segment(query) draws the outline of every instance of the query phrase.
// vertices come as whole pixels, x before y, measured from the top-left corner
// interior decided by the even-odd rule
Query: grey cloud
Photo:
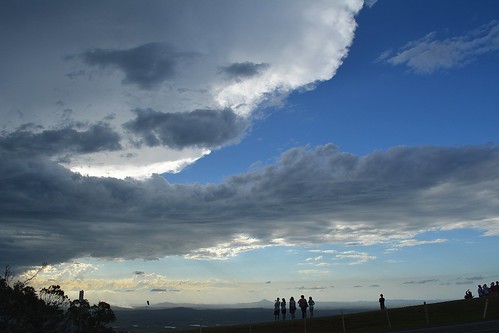
[[[0,263],[19,265],[61,262],[80,257],[141,259],[155,259],[170,255],[185,255],[227,242],[238,235],[245,234],[268,246],[277,237],[289,244],[342,244],[354,240],[361,242],[363,235],[378,235],[380,240],[399,235],[404,232],[417,233],[425,230],[452,227],[455,221],[460,226],[485,230],[495,226],[482,222],[499,216],[499,208],[496,201],[499,194],[499,147],[489,146],[450,148],[440,147],[399,147],[361,157],[341,152],[333,144],[314,148],[294,148],[284,153],[278,162],[258,170],[230,177],[220,184],[173,185],[158,175],[146,180],[82,177],[43,157],[19,155],[0,147],[0,220]]]
[[[146,273],[142,271],[134,271],[133,274],[138,275],[143,275]]]
[[[139,137],[138,144],[150,146],[167,146],[174,149],[182,149],[188,147],[196,147],[215,148],[234,141],[242,135],[249,124],[248,120],[238,116],[232,111],[227,109],[223,110],[196,110],[191,112],[181,113],[166,113],[160,112],[150,109],[136,109],[137,117],[124,125],[125,129]]]
[[[304,290],[324,290],[328,288],[320,286],[312,287],[303,287],[305,286],[302,287],[297,289]]]
[[[163,293],[168,292],[177,292],[181,291],[177,289],[172,289],[158,288],[154,288],[149,291],[154,292],[159,292]]]
[[[112,130],[109,125],[102,123],[98,123],[87,126],[79,125],[71,125],[55,129],[43,129],[42,127],[29,124],[24,125],[13,132],[0,136],[0,147],[8,151],[21,154],[36,155],[40,154],[55,155],[61,154],[84,153],[119,150],[121,146],[119,142],[121,138],[119,134]]]
[[[482,276],[472,276],[470,277],[458,278],[458,282],[457,280],[455,284],[458,285],[467,285],[475,283],[477,281],[479,282],[487,279]]]
[[[405,284],[425,284],[433,282],[438,282],[438,280],[434,279],[427,279],[429,280],[413,281],[409,281],[402,283]]]
[[[149,43],[134,48],[121,50],[105,49],[96,49],[87,51],[81,54],[82,59],[89,65],[101,67],[110,67],[120,69],[125,75],[124,83],[132,83],[137,85],[143,89],[150,89],[159,85],[165,81],[174,77],[179,62],[183,59],[190,58],[192,54],[176,52],[170,45],[163,43]]]
[[[474,61],[483,54],[499,52],[499,21],[493,21],[490,23],[480,27],[472,31],[465,35],[441,40],[436,39],[437,34],[434,32],[418,40],[410,42],[400,49],[396,55],[392,56],[385,52],[378,58],[378,61],[386,62],[392,65],[405,65],[417,73],[426,74],[430,74],[437,70],[464,66]]]
[[[221,68],[221,72],[228,76],[232,79],[239,79],[251,77],[259,74],[271,66],[265,63],[261,63],[257,64],[250,62],[243,62],[241,63],[234,63],[228,66]]]
[[[459,285],[470,285],[468,284],[475,282],[471,280],[472,281],[458,281],[454,284]]]
[[[481,280],[486,279],[482,276],[474,276],[470,277],[466,277],[467,280],[475,281],[476,280]]]

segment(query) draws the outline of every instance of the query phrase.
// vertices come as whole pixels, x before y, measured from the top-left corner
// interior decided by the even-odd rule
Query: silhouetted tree
[[[101,333],[114,332],[113,328],[105,327],[116,318],[109,304],[101,301],[96,305],[91,306],[87,300],[81,300],[70,301],[58,284],[46,288],[42,288],[39,297],[34,288],[26,284],[34,278],[32,277],[22,282],[12,283],[14,275],[7,266],[3,277],[0,277],[0,332],[11,333],[29,333],[33,332],[48,333]]]
[[[69,299],[59,285],[53,285],[49,287],[41,289],[39,298],[44,302],[46,306],[45,311],[46,318],[45,319],[45,326],[47,329],[51,329],[55,331],[62,330],[65,326],[65,311],[69,306]]]

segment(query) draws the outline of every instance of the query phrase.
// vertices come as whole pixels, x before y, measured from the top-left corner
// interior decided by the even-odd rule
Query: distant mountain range
[[[180,308],[203,309],[249,309],[254,308],[273,309],[274,301],[263,299],[257,302],[224,304],[207,304],[185,303],[178,303],[164,302],[153,304],[149,306],[136,306],[132,308],[133,310],[142,309],[163,309]],[[329,301],[323,302],[322,301],[316,302],[316,309],[333,309],[335,310],[344,308],[347,309],[354,309],[358,308],[367,309],[376,308],[380,305],[377,301],[364,301],[342,302]],[[419,300],[409,300],[396,299],[392,300],[386,300],[386,307],[398,307],[423,304],[425,301]],[[431,300],[426,302],[431,303],[440,302],[446,300]],[[112,307],[114,309],[127,310],[123,308]]]
[[[274,320],[273,313],[273,301],[264,299],[257,302],[229,304],[207,304],[173,303],[165,302],[132,308],[112,307],[117,319],[113,326],[118,330],[132,331],[137,333],[146,332],[163,332],[167,329],[181,330],[196,327],[207,327],[257,323]],[[316,317],[363,312],[378,309],[379,305],[377,301],[360,301],[356,302],[316,302],[315,315]],[[392,308],[424,304],[422,300],[386,300],[386,307]],[[440,300],[433,300],[426,303],[440,302]],[[297,318],[301,316],[298,312]],[[290,319],[289,313],[287,319]]]

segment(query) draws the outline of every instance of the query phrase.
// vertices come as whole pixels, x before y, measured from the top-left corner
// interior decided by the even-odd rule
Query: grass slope
[[[499,296],[494,296],[486,298],[478,298],[421,305],[390,309],[386,311],[374,311],[344,315],[340,315],[325,317],[320,317],[304,320],[300,319],[252,324],[217,327],[205,327],[201,329],[181,331],[185,333],[197,333],[201,331],[205,333],[320,333],[342,332],[353,333],[371,333],[439,326],[444,325],[470,322],[483,320],[485,309],[487,303],[486,319],[499,319]]]

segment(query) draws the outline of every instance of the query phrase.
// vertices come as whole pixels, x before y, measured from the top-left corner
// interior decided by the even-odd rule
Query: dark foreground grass
[[[299,319],[275,322],[271,322],[220,327],[202,327],[202,333],[330,333],[338,332],[343,333],[375,333],[446,325],[463,323],[484,320],[484,312],[486,320],[499,319],[499,296],[453,301],[390,309],[383,311],[374,311],[344,315],[340,315],[325,317],[319,317],[305,320]],[[182,331],[185,332],[199,333],[201,329]]]

